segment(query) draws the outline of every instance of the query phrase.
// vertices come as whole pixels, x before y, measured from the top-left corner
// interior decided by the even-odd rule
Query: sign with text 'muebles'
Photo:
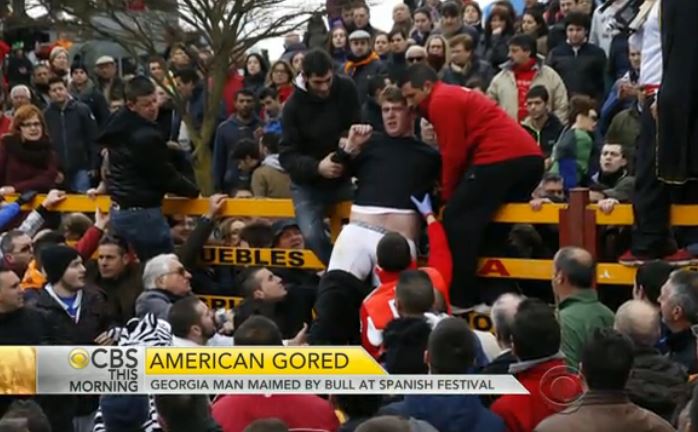
[[[158,348],[136,347],[7,346],[0,348],[0,394],[221,394],[225,393],[254,394],[290,393],[297,394],[527,394],[526,390],[512,375],[390,375],[367,353],[361,347],[268,347],[182,348],[168,347]]]

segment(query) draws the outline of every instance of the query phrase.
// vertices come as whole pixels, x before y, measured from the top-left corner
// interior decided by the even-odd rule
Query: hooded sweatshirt
[[[253,171],[251,182],[251,186],[252,192],[255,197],[275,198],[279,199],[291,198],[290,185],[290,178],[279,162],[279,154],[273,154],[267,156],[262,162],[260,167]]]

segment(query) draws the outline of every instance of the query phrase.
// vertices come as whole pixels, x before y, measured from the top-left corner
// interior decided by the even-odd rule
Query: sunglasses
[[[414,63],[422,61],[426,58],[421,56],[419,57],[410,57],[406,58],[406,61],[410,63]]]

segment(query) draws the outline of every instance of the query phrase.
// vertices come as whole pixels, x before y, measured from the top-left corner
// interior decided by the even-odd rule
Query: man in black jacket
[[[46,275],[47,284],[40,293],[36,306],[46,317],[47,343],[51,345],[111,345],[113,342],[106,332],[109,324],[103,293],[85,286],[85,269],[76,249],[61,245],[46,247],[41,254],[43,269]],[[92,397],[61,396],[47,399],[43,406],[52,426],[51,430],[73,432],[73,419],[90,415],[97,409],[97,400]]]
[[[333,73],[333,61],[323,50],[311,50],[304,58],[301,75],[296,81],[296,90],[286,103],[283,113],[283,134],[280,146],[280,163],[292,179],[291,189],[297,221],[310,248],[326,265],[331,253],[331,244],[325,232],[324,218],[329,207],[352,198],[352,187],[342,165],[334,161],[335,152],[339,149],[340,138],[360,119],[360,108],[356,88],[351,80]]]
[[[97,168],[97,152],[96,138],[98,133],[97,124],[89,107],[83,103],[71,98],[64,81],[58,77],[52,77],[49,82],[49,92],[51,103],[44,113],[49,135],[60,164],[60,169],[65,177],[64,183],[72,192],[85,193],[91,186],[90,171]]]
[[[197,186],[175,169],[170,160],[166,142],[157,125],[158,108],[155,87],[147,77],[139,76],[130,80],[126,88],[127,106],[118,112],[111,118],[99,140],[108,150],[108,162],[107,187],[112,200],[111,225],[115,234],[125,239],[133,246],[141,261],[145,262],[150,258],[159,254],[171,252],[174,248],[168,224],[162,213],[161,202],[166,193],[192,198],[197,197],[199,193]]]
[[[588,16],[578,12],[571,12],[565,19],[565,25],[567,40],[553,49],[549,54],[547,62],[560,76],[564,82],[570,95],[580,94],[589,96],[600,104],[603,100],[605,88],[606,60],[605,52],[599,47],[588,42],[587,37],[590,25]]]
[[[634,345],[634,354],[633,368],[626,386],[626,390],[631,401],[642,407],[656,413],[670,422],[678,403],[687,390],[688,375],[683,367],[678,363],[660,353],[655,347],[661,336],[659,311],[654,308],[650,303],[639,300],[630,300],[619,307],[615,319],[615,329],[632,340]]]
[[[450,62],[444,69],[442,78],[443,82],[470,88],[481,87],[487,89],[494,75],[494,70],[488,62],[479,59],[475,52],[475,46],[472,37],[468,34],[460,34],[449,39],[450,55],[451,55]]]
[[[344,65],[344,72],[353,79],[357,89],[360,103],[363,103],[368,97],[368,84],[371,77],[381,75],[387,75],[387,67],[381,60],[379,56],[371,47],[371,37],[369,33],[363,30],[355,30],[349,37],[350,53],[347,61]]]
[[[104,125],[110,113],[109,109],[109,105],[101,92],[96,87],[88,75],[88,69],[84,64],[79,63],[71,65],[71,81],[69,85],[69,91],[73,98],[82,102],[89,107],[99,127]]]

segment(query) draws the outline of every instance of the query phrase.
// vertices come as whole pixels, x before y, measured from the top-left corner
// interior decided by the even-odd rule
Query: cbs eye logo
[[[68,362],[71,367],[78,370],[86,368],[89,364],[98,369],[135,368],[138,364],[138,350],[134,348],[124,349],[116,349],[98,348],[93,350],[91,354],[85,348],[75,348],[69,353]]]
[[[580,371],[573,367],[563,366],[557,366],[550,369],[541,377],[540,384],[540,393],[546,403],[549,407],[559,411],[573,406],[582,396],[584,392],[584,379]]]

